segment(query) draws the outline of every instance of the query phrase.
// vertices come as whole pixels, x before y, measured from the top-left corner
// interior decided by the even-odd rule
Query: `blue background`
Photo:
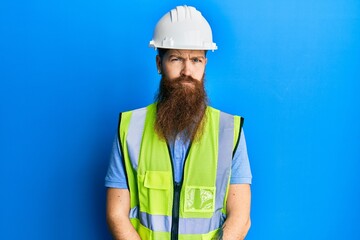
[[[155,65],[155,52],[147,46],[158,18],[177,5],[186,4],[196,6],[210,22],[219,51],[208,54],[207,87],[212,105],[225,111],[244,116],[248,147],[253,173],[252,227],[247,239],[360,239],[360,176],[360,126],[358,122],[360,115],[360,2],[356,0],[323,0],[195,1],[124,1],[74,0],[52,1],[38,0],[28,1],[4,0],[0,5],[0,231],[0,239],[110,239],[105,222],[105,189],[103,185],[119,112],[147,105],[152,102],[159,80]]]

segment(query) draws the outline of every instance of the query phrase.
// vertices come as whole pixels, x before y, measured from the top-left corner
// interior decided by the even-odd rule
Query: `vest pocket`
[[[184,213],[185,212],[192,212],[205,213],[214,212],[215,206],[215,193],[216,195],[215,187],[193,186],[186,186],[185,191]]]
[[[140,211],[146,212],[152,214],[169,215],[170,211],[169,203],[171,203],[170,199],[171,187],[171,172],[165,171],[146,171],[144,175],[138,175],[140,183],[139,186],[139,195]]]

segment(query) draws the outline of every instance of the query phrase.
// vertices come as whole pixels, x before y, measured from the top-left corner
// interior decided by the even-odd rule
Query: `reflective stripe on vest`
[[[201,234],[206,233],[210,231],[215,230],[225,221],[226,216],[224,213],[217,211],[212,218],[180,218],[179,226],[180,228],[179,234]],[[140,212],[137,206],[130,210],[129,218],[138,218],[143,225],[153,231],[160,232],[165,232],[171,229],[172,220],[171,216],[158,215],[154,215],[148,214],[144,212]]]
[[[208,107],[207,112],[209,119],[218,117],[218,126],[215,128],[217,136],[213,139],[218,139],[216,174],[214,187],[192,187],[185,184],[181,191],[182,201],[179,223],[179,235],[184,234],[206,234],[220,228],[225,220],[226,195],[228,190],[233,148],[235,142],[238,136],[240,136],[239,129],[240,117],[233,116]],[[139,165],[139,157],[142,145],[147,144],[147,142],[142,142],[144,137],[143,133],[146,124],[153,124],[154,118],[153,116],[150,120],[146,118],[151,111],[154,117],[155,105],[153,104],[147,107],[122,114],[121,125],[119,131],[119,135],[123,153],[131,198],[131,205],[130,218],[134,218],[139,219],[141,225],[154,232],[170,232],[172,223],[171,211],[167,211],[166,206],[161,214],[157,213],[155,208],[155,213],[151,213],[151,209],[141,209],[141,203],[139,209],[139,200],[137,183],[139,177],[137,173]],[[165,171],[150,171],[143,174],[154,175],[156,187],[165,189],[169,187],[173,188],[172,183],[167,180],[172,177],[165,166]],[[210,206],[209,208],[196,206],[193,209],[192,202],[186,202],[184,189],[188,190],[186,197],[201,194],[210,195],[210,202],[204,202]],[[172,196],[173,190],[169,192],[171,201],[168,204],[172,207]],[[211,198],[211,194],[215,194],[214,204],[212,205]],[[184,172],[186,171],[186,161],[185,163]],[[208,146],[210,150],[213,146]],[[188,176],[184,176],[185,181]]]

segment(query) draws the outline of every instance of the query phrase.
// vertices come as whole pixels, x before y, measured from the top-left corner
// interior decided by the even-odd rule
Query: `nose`
[[[183,66],[181,72],[181,76],[191,76],[191,64],[189,60],[185,60],[183,63]]]

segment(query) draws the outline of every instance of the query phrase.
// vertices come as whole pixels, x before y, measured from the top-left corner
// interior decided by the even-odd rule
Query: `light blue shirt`
[[[252,176],[248,156],[244,132],[242,128],[239,143],[234,155],[232,162],[231,175],[230,180],[230,184],[251,184]],[[107,174],[105,178],[105,185],[106,187],[127,189],[127,181],[124,169],[122,157],[121,152],[119,146],[119,141],[117,135],[114,140],[108,169]],[[180,182],[182,178],[183,171],[183,167],[186,155],[189,145],[189,141],[184,142],[181,137],[177,137],[174,142],[168,144],[169,145],[171,156],[173,162],[174,170],[175,181]]]

